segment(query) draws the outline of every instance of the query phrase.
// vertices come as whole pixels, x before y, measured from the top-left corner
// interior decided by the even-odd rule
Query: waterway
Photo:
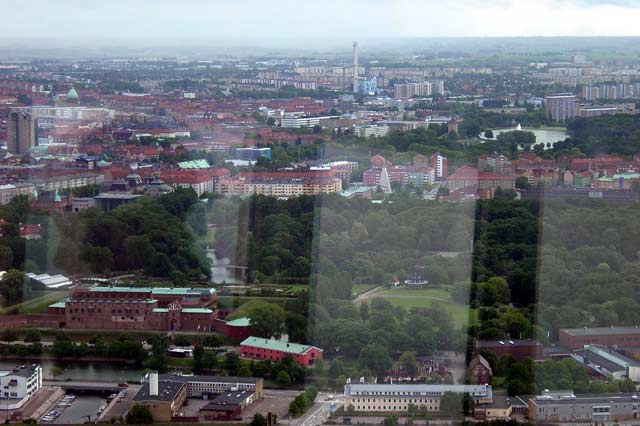
[[[211,261],[211,281],[216,284],[224,283],[229,284],[237,284],[242,282],[236,278],[233,272],[233,269],[227,268],[231,261],[227,258],[218,258],[214,249],[207,249],[207,256]]]
[[[487,140],[496,140],[499,134],[519,130],[531,132],[536,136],[536,143],[533,145],[544,144],[544,148],[547,149],[547,143],[552,147],[557,142],[563,141],[569,137],[568,133],[561,128],[523,128],[519,129],[516,127],[511,128],[493,129],[492,130],[494,137],[493,139],[485,138],[483,133],[480,139]]]
[[[107,400],[103,397],[90,395],[78,395],[72,405],[66,408],[58,418],[52,423],[57,424],[83,424],[90,419],[90,421],[95,421],[98,415],[98,410],[100,406],[107,404]]]
[[[10,370],[19,365],[23,365],[31,363],[39,363],[43,369],[43,378],[46,380],[53,380],[52,370],[55,366],[62,370],[62,374],[55,377],[55,380],[62,381],[70,381],[74,380],[83,381],[96,381],[139,382],[144,374],[142,367],[119,362],[87,362],[79,361],[69,362],[49,360],[8,360],[4,359],[0,361],[0,370]]]

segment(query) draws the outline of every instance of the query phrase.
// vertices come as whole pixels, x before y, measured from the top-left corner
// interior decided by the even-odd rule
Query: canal
[[[95,381],[140,382],[144,372],[140,366],[127,364],[122,362],[103,362],[64,361],[48,360],[4,359],[0,361],[0,370],[10,370],[14,368],[18,365],[23,365],[33,363],[39,363],[43,369],[43,378],[46,380],[54,380],[52,372],[55,366],[60,369],[61,374],[54,378],[58,381],[72,380],[83,381]]]

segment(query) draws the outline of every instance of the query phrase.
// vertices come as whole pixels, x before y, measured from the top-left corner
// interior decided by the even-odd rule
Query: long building
[[[572,349],[581,349],[585,346],[594,344],[604,346],[633,347],[640,347],[640,329],[637,325],[633,327],[607,327],[585,328],[559,329],[559,345]]]
[[[436,412],[440,410],[440,400],[446,393],[469,394],[477,404],[491,404],[493,400],[492,389],[490,385],[453,385],[449,384],[441,385],[415,384],[346,384],[344,393],[345,398],[344,403],[346,411],[383,412],[407,412],[411,405],[424,409],[431,412]]]
[[[336,177],[333,170],[323,168],[319,170],[293,171],[255,172],[240,173],[235,178],[222,179],[217,183],[216,192],[229,196],[234,196],[258,194],[285,198],[303,195],[316,195],[324,193],[338,193],[342,191],[342,180]]]
[[[240,343],[241,356],[262,360],[279,361],[290,355],[293,360],[304,366],[313,365],[317,359],[323,359],[323,350],[313,346],[287,342],[282,342],[278,340],[261,338],[250,336]]]
[[[567,119],[575,117],[578,113],[578,108],[576,96],[572,94],[568,94],[560,94],[550,95],[545,98],[546,111],[547,117],[555,121],[563,121]]]
[[[216,292],[215,288],[147,288],[91,286],[78,286],[70,289],[69,297],[48,307],[48,314],[60,316],[59,327],[71,329],[112,330],[196,331],[213,331],[217,323],[217,312],[215,308]]]
[[[550,392],[528,399],[528,416],[530,420],[544,422],[603,422],[633,420],[638,419],[638,412],[639,402],[637,393],[629,394],[574,395],[572,391]]]

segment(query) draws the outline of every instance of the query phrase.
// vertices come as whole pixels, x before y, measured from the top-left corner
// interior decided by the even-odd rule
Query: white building
[[[355,135],[359,137],[363,137],[367,138],[372,137],[382,137],[387,135],[390,130],[389,126],[385,125],[363,125],[361,126],[355,126],[354,131]]]
[[[21,408],[42,386],[42,368],[38,365],[34,364],[29,366],[21,366],[9,371],[0,371],[0,410],[13,410]]]
[[[428,411],[436,412],[440,410],[440,400],[446,393],[469,394],[477,404],[490,404],[493,400],[492,389],[490,385],[448,385],[402,384],[346,384],[344,394],[345,398],[344,403],[346,411],[387,412],[401,412],[408,411],[410,404],[419,408],[423,407]]]

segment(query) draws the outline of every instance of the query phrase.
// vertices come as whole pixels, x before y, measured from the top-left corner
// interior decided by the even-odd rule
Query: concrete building
[[[12,370],[0,371],[0,410],[13,410],[20,409],[42,386],[42,370],[40,365],[34,364],[35,365],[17,367]]]
[[[17,111],[12,109],[9,113],[7,119],[7,148],[9,153],[19,155],[28,153],[31,148],[36,146],[37,128],[37,122],[30,112]]]
[[[531,421],[548,422],[615,422],[638,419],[638,394],[609,394],[587,395],[574,395],[572,391],[547,392],[528,400],[528,416]]]
[[[235,154],[234,159],[240,160],[251,161],[255,161],[259,158],[262,157],[267,159],[271,159],[271,148],[267,147],[261,148],[247,147],[245,148],[235,148],[234,152]]]
[[[587,345],[599,345],[607,347],[613,346],[624,347],[640,347],[640,329],[637,325],[633,327],[605,327],[587,328],[559,329],[559,344],[570,349],[581,349]]]
[[[550,95],[545,98],[546,111],[547,117],[555,121],[563,121],[567,119],[575,117],[578,113],[578,108],[576,96],[572,94],[557,94],[555,95]]]
[[[316,195],[324,193],[338,193],[342,191],[342,180],[336,177],[333,170],[324,168],[320,170],[290,171],[260,172],[251,172],[239,173],[236,177],[219,180],[215,192],[228,196],[236,196],[258,194],[286,198],[304,195]]]
[[[435,180],[439,181],[447,179],[448,173],[448,159],[440,154],[441,153],[437,152],[432,154],[429,159],[429,163],[430,167],[434,169],[435,173]]]
[[[313,365],[317,359],[323,359],[323,350],[313,346],[283,342],[278,340],[261,338],[250,336],[240,344],[241,356],[263,360],[279,361],[290,355],[295,361],[304,366]]]
[[[382,137],[387,135],[390,130],[389,126],[383,125],[360,125],[358,126],[354,126],[354,134],[359,137],[369,138],[370,137]]]
[[[346,384],[344,392],[344,403],[346,411],[383,412],[405,412],[409,410],[409,406],[413,405],[431,412],[438,412],[440,408],[440,400],[446,393],[469,394],[477,404],[490,404],[493,399],[492,389],[490,385],[450,385],[400,384]]]

